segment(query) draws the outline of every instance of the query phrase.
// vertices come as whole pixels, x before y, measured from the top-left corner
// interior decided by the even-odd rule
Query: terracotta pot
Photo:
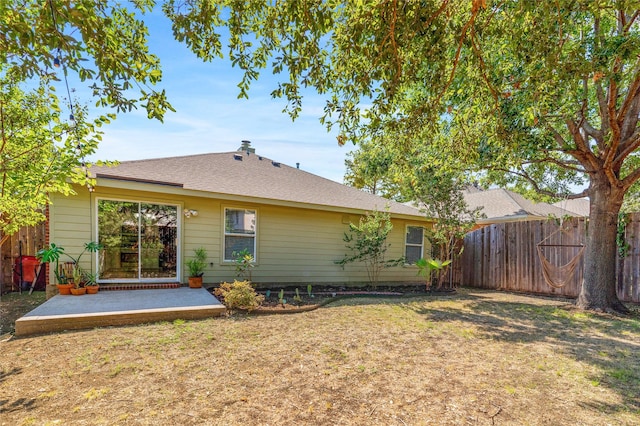
[[[69,289],[72,295],[82,295],[86,294],[86,290],[88,290],[84,287],[77,288],[73,287]]]
[[[99,286],[97,285],[93,286],[89,286],[85,287],[86,289],[87,294],[94,294],[98,293],[99,289]]]
[[[57,288],[60,295],[71,295],[70,290],[73,286],[73,284],[57,284]]]
[[[202,277],[189,277],[188,281],[189,283],[189,287],[192,288],[201,288],[202,286],[202,281],[203,281]]]

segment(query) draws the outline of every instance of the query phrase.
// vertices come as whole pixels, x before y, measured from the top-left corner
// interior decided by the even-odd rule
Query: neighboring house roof
[[[470,210],[473,210],[479,207],[486,217],[478,220],[480,224],[503,222],[545,219],[551,216],[560,218],[564,216],[575,216],[576,214],[568,210],[546,203],[535,203],[514,192],[504,189],[491,189],[478,192],[464,192],[464,198]]]
[[[577,215],[581,216],[588,217],[590,212],[590,200],[587,198],[581,198],[577,199],[572,199],[560,201],[553,204],[555,206],[572,212]]]
[[[98,178],[98,186],[101,179],[108,179],[162,185],[209,193],[253,198],[273,202],[304,204],[311,208],[325,208],[352,209],[368,211],[383,210],[388,204],[391,214],[424,217],[418,209],[371,194],[274,161],[254,153],[237,152],[216,153],[120,162],[116,167],[94,166],[90,169],[94,177]]]

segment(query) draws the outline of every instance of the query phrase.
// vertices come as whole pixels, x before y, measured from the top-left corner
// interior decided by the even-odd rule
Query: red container
[[[36,275],[37,269],[40,263],[35,256],[28,256],[24,255],[22,256],[18,256],[15,261],[13,279],[15,286],[29,287],[30,287]],[[39,289],[44,282],[40,283],[41,279],[36,284],[36,289]],[[39,277],[40,278],[44,279],[44,275],[42,272]]]

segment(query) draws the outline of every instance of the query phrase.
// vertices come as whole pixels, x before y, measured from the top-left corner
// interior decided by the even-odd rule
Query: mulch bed
[[[260,289],[256,291],[266,297],[260,307],[249,312],[245,310],[239,310],[242,312],[256,315],[271,314],[285,314],[307,312],[336,301],[356,297],[403,297],[448,295],[455,294],[455,289],[447,289],[427,291],[424,286],[416,286],[347,288],[348,287],[314,287],[310,296],[306,289],[297,288],[299,293],[296,293],[296,287],[284,287],[284,304],[279,299],[280,289]]]

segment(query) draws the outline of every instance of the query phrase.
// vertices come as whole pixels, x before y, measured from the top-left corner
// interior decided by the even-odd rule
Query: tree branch
[[[620,125],[617,119],[616,110],[616,103],[618,92],[617,84],[612,76],[609,80],[608,99],[607,107],[611,136],[609,139],[610,143],[602,152],[603,163],[602,166],[605,170],[611,166],[619,145],[621,133]]]
[[[596,97],[597,97],[601,120],[601,131],[606,135],[609,131],[609,118],[606,97],[605,93],[602,86],[601,81],[598,77],[594,75],[594,84],[596,91]],[[605,148],[599,146],[600,149]]]
[[[573,199],[582,198],[588,196],[589,192],[587,188],[579,193],[569,195],[565,194],[555,193],[555,192],[540,188],[537,181],[531,177],[525,172],[520,172],[508,169],[500,168],[494,168],[493,170],[499,171],[515,175],[520,177],[525,180],[529,182],[534,190],[540,194],[549,196],[554,198]]]
[[[572,165],[572,162],[566,161],[561,161],[555,158],[551,157],[544,157],[546,158],[541,158],[534,161],[530,161],[522,164],[533,164],[548,163],[552,163],[564,169],[573,171],[581,173],[586,173],[586,170],[582,167],[578,167],[578,165],[581,166],[583,165],[578,161],[573,162],[576,166]]]
[[[640,167],[634,170],[622,180],[620,181],[623,189],[625,191],[627,190],[635,183],[640,179]]]
[[[613,163],[615,165],[619,165],[632,153],[640,146],[640,129],[636,129],[636,131],[626,140],[620,145],[620,149],[616,157],[614,158]]]
[[[635,77],[633,81],[629,86],[626,96],[618,112],[617,121],[622,123],[621,130],[621,140],[627,139],[637,126],[639,113],[640,113],[640,58],[634,67],[634,71]]]
[[[463,27],[458,44],[455,55],[452,68],[448,79],[443,89],[439,95],[438,94],[437,100],[441,99],[444,94],[452,84],[459,61],[463,43],[466,37],[466,33],[473,24],[479,11],[480,7],[482,7],[482,0],[472,0],[472,13],[470,18]]]
[[[600,168],[599,159],[594,155],[581,134],[579,129],[574,122],[570,120],[566,120],[566,124],[577,148],[574,150],[566,150],[565,152],[575,158],[582,163],[586,170],[596,170]]]
[[[561,151],[565,151],[565,148],[568,144],[564,138],[552,125],[548,124],[545,119],[545,121],[544,126],[550,131],[558,147]]]
[[[640,14],[640,10],[636,10],[634,14],[630,17],[628,22],[624,22],[624,24],[623,33],[627,33],[633,24]],[[627,18],[625,17],[624,17],[625,19]]]
[[[4,234],[0,240],[0,247],[9,239],[10,235],[11,234]]]
[[[475,31],[472,28],[471,39],[471,44],[473,49],[476,54],[477,59],[479,60],[480,70],[481,75],[492,95],[496,104],[496,107],[498,107],[499,103],[498,95],[496,91],[493,87],[486,73],[486,65],[482,56],[481,51],[477,44],[477,39]]]
[[[583,83],[584,97],[581,108],[579,112],[579,116],[580,120],[579,126],[585,131],[587,135],[591,136],[596,142],[598,146],[601,150],[604,149],[604,135],[601,130],[595,129],[589,122],[586,117],[585,113],[588,109],[588,82],[586,76],[582,81]]]
[[[604,143],[604,135],[602,131],[593,127],[586,118],[581,111],[581,126],[587,135],[594,139],[599,147]]]

